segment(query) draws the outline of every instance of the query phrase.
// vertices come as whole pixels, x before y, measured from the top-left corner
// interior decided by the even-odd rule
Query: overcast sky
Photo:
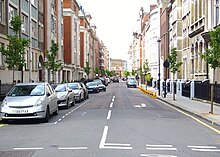
[[[149,10],[149,4],[156,4],[157,0],[77,0],[83,7],[85,12],[91,13],[92,19],[91,23],[97,25],[97,32],[99,39],[103,41],[110,53],[110,57],[114,59],[126,59],[127,53],[132,42],[132,33],[137,30],[137,28],[141,21],[138,21],[140,8],[143,7],[145,11]]]

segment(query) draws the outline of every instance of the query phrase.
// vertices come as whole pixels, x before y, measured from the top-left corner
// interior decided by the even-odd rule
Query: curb
[[[145,89],[140,86],[136,87],[139,89],[144,93],[150,97],[154,99],[158,98],[157,97],[156,92],[151,92],[153,91],[147,90]]]
[[[187,113],[189,113],[189,114],[202,119],[212,124],[213,125],[220,127],[220,124],[217,123],[209,119],[205,118],[205,117],[191,111],[185,109],[181,107],[167,101],[163,99],[159,98],[156,98],[159,100],[172,106],[183,111]]]

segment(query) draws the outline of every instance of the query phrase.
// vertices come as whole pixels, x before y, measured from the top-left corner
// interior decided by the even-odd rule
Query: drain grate
[[[0,151],[0,157],[31,157],[33,155],[34,151],[26,150],[28,151]]]

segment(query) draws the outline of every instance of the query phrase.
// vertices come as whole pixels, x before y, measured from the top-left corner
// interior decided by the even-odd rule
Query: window
[[[4,21],[4,16],[5,18],[4,12],[5,14],[4,8],[5,4],[4,6],[4,0],[0,0],[0,23],[3,23]]]
[[[32,21],[32,37],[37,38],[38,37],[37,34],[38,30],[37,32],[37,23],[34,21]]]
[[[22,18],[23,24],[22,22],[21,28],[22,32],[27,33],[28,33],[28,17],[26,15],[22,14]]]
[[[17,9],[11,6],[9,6],[9,23],[10,23],[12,19],[17,13]]]
[[[217,26],[219,23],[219,0],[215,0],[215,25]]]
[[[31,3],[35,6],[37,6],[37,0],[31,0]]]

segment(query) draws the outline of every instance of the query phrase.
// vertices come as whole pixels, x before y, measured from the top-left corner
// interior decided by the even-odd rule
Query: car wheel
[[[81,103],[82,102],[81,95],[79,97],[79,103]]]
[[[69,109],[70,107],[70,102],[68,98],[67,100],[67,104],[66,109]]]
[[[72,102],[72,106],[75,106],[75,97],[74,97]]]
[[[46,112],[46,114],[42,121],[45,123],[47,123],[49,119],[50,114],[49,109],[49,107],[47,107]]]
[[[58,105],[57,108],[55,112],[54,111],[54,115],[58,115],[59,111]]]

